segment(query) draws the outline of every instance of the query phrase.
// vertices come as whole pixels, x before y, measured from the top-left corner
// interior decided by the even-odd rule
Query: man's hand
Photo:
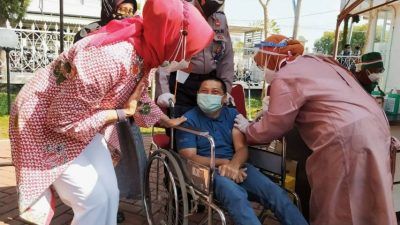
[[[241,169],[240,166],[233,165],[232,163],[227,163],[229,164],[225,164],[218,167],[220,175],[223,176],[227,177],[231,179],[237,183],[240,183],[244,181],[247,175],[245,172],[245,169]]]
[[[239,175],[235,180],[236,183],[241,183],[246,179],[247,175],[246,170],[248,169],[246,168],[241,168],[240,171]]]

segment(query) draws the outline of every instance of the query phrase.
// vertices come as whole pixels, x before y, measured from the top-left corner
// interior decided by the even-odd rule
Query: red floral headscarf
[[[183,0],[147,0],[143,12],[143,19],[138,16],[122,20],[114,20],[109,23],[96,32],[97,36],[91,42],[91,46],[100,46],[121,41],[128,41],[132,43],[139,55],[143,57],[146,68],[151,68],[159,66],[166,60],[170,60],[172,55],[176,52],[179,41],[182,35],[186,35],[186,45],[185,58],[189,59],[194,55],[206,47],[211,41],[213,37],[213,31],[198,10],[191,4]],[[183,52],[180,48],[175,60],[180,61],[183,57]]]

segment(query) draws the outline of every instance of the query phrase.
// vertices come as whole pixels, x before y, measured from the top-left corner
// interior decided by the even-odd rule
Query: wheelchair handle
[[[174,108],[175,104],[172,98],[169,98],[168,103],[169,101],[169,106],[170,108]]]
[[[175,104],[172,98],[170,98],[168,99],[169,105],[169,116],[171,119],[175,118],[175,108],[174,110]],[[175,136],[174,138],[174,128],[171,128],[171,140],[174,140]],[[170,146],[171,149],[174,149],[174,141],[171,141]]]

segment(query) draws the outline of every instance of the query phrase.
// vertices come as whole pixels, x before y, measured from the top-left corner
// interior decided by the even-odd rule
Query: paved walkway
[[[17,199],[15,184],[16,186],[15,172],[14,167],[9,166],[7,167],[0,167],[0,225],[6,224],[9,225],[23,225],[28,223],[22,221],[18,216]],[[120,210],[123,211],[126,218],[122,225],[138,225],[147,224],[145,213],[141,202],[137,201],[120,201]],[[62,225],[70,224],[73,214],[72,209],[65,205],[57,197],[56,206],[56,212],[51,225]],[[8,140],[0,140],[0,163],[9,162],[11,161],[10,145]],[[191,216],[190,220],[190,224],[197,224],[206,216],[204,213]],[[144,139],[146,149],[149,149],[150,143],[150,137],[146,136]],[[275,221],[265,221],[264,224],[275,225],[279,224]],[[216,220],[214,224],[220,224]]]
[[[15,171],[13,166],[9,166],[7,167],[0,167],[0,225],[25,225],[26,223],[18,217],[16,186]],[[120,201],[120,210],[124,211],[125,221],[120,225],[140,225],[147,224],[144,208],[140,201]],[[58,199],[56,200],[56,211],[53,219],[51,225],[65,225],[70,224],[73,216],[72,210]],[[0,140],[0,163],[11,162],[11,158],[10,145],[8,140]],[[206,215],[203,213],[190,216],[190,225],[198,224]],[[144,142],[146,149],[149,149],[150,143],[150,136],[144,136]],[[263,224],[274,225],[279,225],[278,222],[267,219]],[[220,224],[219,221],[215,221],[214,224]],[[256,204],[254,208],[260,208]],[[155,174],[151,175],[155,177]]]

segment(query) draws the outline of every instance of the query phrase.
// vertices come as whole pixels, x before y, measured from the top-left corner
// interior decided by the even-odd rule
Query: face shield
[[[363,62],[357,63],[355,64],[356,70],[356,72],[360,72],[362,70],[363,66],[366,66],[377,63],[381,63],[384,61],[381,59],[377,60],[367,62]],[[384,72],[384,68],[382,68],[382,71],[379,72],[382,73]]]
[[[258,49],[254,58],[258,58],[257,62],[261,60],[261,64],[257,63],[258,68],[264,72],[264,78],[267,83],[271,83],[271,82],[275,76],[276,71],[278,71],[291,55],[290,51],[286,54],[279,53],[280,48],[287,47],[287,38],[278,43],[264,41],[259,44],[255,44]]]
[[[385,70],[384,68],[378,69],[373,69],[373,73],[369,68],[372,68],[371,66],[368,67],[368,65],[379,63],[380,63],[384,62],[380,59],[378,60],[377,60],[366,62],[362,62],[355,65],[356,67],[356,72],[358,72],[362,71],[363,67],[367,67],[364,69],[367,74],[370,81],[373,82],[378,82],[379,80],[382,76],[382,74]]]

